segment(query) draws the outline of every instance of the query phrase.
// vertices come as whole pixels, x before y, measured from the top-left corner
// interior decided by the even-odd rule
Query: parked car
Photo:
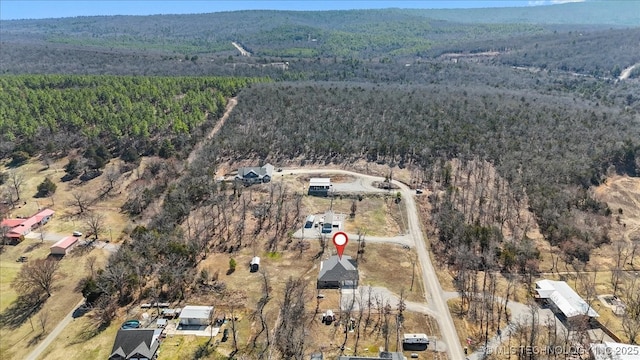
[[[21,256],[17,258],[16,261],[17,262],[25,262],[29,259],[25,256]]]
[[[137,320],[129,320],[122,324],[121,329],[135,329],[140,327],[140,322]]]
[[[73,231],[72,235],[76,237],[81,237],[83,235],[82,232],[78,231]]]
[[[229,333],[229,329],[227,328],[226,327],[223,331],[223,336],[221,340],[222,342],[226,342],[228,339]]]

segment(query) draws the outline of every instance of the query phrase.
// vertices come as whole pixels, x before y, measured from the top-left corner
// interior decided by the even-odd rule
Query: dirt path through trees
[[[197,143],[189,155],[187,159],[187,164],[191,164],[195,159],[200,152],[206,141],[209,140],[218,133],[228,118],[231,112],[237,104],[237,98],[234,97],[229,99],[226,106],[225,111],[223,115],[207,136]]]

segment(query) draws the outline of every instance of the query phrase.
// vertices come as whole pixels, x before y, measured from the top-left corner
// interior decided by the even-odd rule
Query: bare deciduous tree
[[[305,341],[306,333],[305,321],[306,317],[305,302],[306,282],[301,279],[294,279],[290,278],[286,283],[283,302],[280,311],[279,322],[275,330],[275,346],[283,358],[300,360],[304,358]]]
[[[49,259],[36,259],[24,264],[17,276],[14,280],[12,284],[21,294],[40,293],[44,293],[48,296],[51,296],[52,287],[54,282],[59,265],[57,261]]]
[[[121,172],[115,167],[111,167],[104,175],[103,184],[103,189],[101,197],[108,196],[118,184],[118,180],[120,179]]]
[[[98,236],[104,229],[104,217],[102,214],[94,212],[90,212],[86,214],[85,221],[90,233],[94,236],[94,240],[98,240]]]
[[[20,194],[24,185],[25,178],[24,175],[20,174],[16,172],[11,172],[9,176],[9,180],[8,184],[13,190],[16,196],[15,201],[19,201],[20,199]]]
[[[622,320],[622,327],[625,334],[628,338],[631,344],[637,344],[636,340],[640,334],[640,281],[635,277],[633,277],[626,285],[624,302],[625,300],[625,308]]]
[[[70,201],[69,204],[71,206],[77,206],[78,212],[78,214],[84,214],[85,211],[89,210],[89,208],[91,201],[87,194],[83,192],[79,191],[73,191],[72,193],[73,201]]]
[[[42,333],[44,333],[48,321],[49,315],[48,311],[43,310],[39,313],[38,317],[38,321],[41,327],[42,331]]]

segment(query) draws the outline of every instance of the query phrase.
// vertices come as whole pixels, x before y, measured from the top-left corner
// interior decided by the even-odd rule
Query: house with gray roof
[[[343,255],[341,260],[337,255],[334,255],[329,258],[321,262],[319,275],[317,281],[317,289],[354,289],[358,287],[359,273],[357,267],[357,262],[349,256]]]
[[[260,183],[266,183],[270,182],[273,174],[274,167],[270,164],[266,164],[261,167],[245,167],[239,168],[235,179],[241,182],[245,185],[250,185]]]
[[[159,344],[161,329],[120,329],[117,334],[112,351],[108,359],[111,360],[126,360],[130,359],[145,360],[155,359]]]

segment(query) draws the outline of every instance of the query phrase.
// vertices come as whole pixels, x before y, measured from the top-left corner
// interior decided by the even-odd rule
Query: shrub
[[[38,185],[36,197],[38,198],[52,196],[50,195],[54,194],[57,188],[57,184],[53,183],[48,177],[43,180],[43,182]]]

